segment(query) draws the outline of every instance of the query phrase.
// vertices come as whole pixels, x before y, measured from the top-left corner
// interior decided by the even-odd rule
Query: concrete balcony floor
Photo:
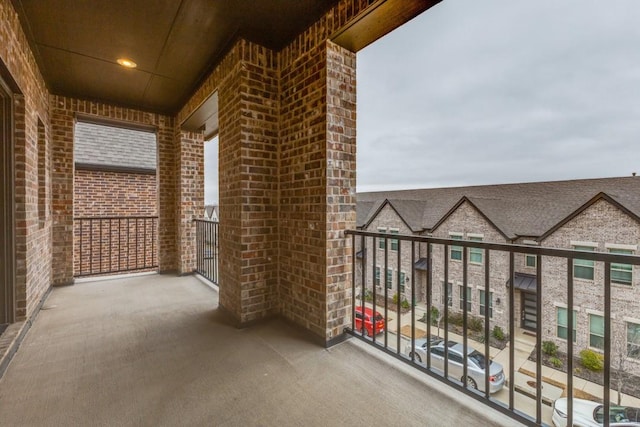
[[[354,339],[328,349],[322,348],[310,342],[303,332],[282,321],[274,320],[243,330],[232,327],[217,308],[218,293],[193,277],[147,275],[121,279],[87,282],[53,290],[0,382],[0,426],[63,426],[82,425],[103,426],[154,425],[284,426],[385,425],[409,426],[518,425],[513,420],[457,392]]]

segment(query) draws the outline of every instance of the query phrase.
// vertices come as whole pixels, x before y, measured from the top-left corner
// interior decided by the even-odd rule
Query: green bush
[[[370,302],[374,301],[373,300],[373,294],[371,290],[367,289],[366,288],[364,296],[365,301]]]
[[[433,325],[437,325],[437,324],[439,317],[440,314],[438,308],[434,306],[432,306],[431,309],[431,324]]]
[[[476,332],[480,332],[482,331],[484,327],[484,323],[482,319],[475,317],[469,317],[468,320],[468,328],[473,331]]]
[[[604,366],[604,358],[601,354],[589,349],[585,349],[580,352],[581,361],[583,366],[588,369],[595,372],[603,370]]]
[[[409,309],[410,307],[410,303],[405,299],[403,299],[401,303],[401,308],[404,309]]]
[[[492,331],[492,334],[494,338],[501,341],[505,339],[505,335],[503,330],[499,325],[495,325]]]
[[[398,301],[398,294],[394,294],[392,298],[393,304],[396,305],[397,305]]]
[[[552,356],[556,356],[558,348],[558,346],[552,341],[543,341],[542,344],[542,351],[547,355]]]
[[[563,366],[563,362],[558,358],[554,356],[549,359],[549,362],[556,368],[560,368]]]

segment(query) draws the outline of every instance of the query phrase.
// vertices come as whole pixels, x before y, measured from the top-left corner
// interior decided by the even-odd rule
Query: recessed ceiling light
[[[124,67],[129,68],[136,68],[137,66],[137,64],[131,60],[129,59],[123,58],[119,58],[118,60],[117,58],[117,63]]]

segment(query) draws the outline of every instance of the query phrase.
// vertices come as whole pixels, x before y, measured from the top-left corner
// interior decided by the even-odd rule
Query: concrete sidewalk
[[[518,423],[501,414],[357,340],[350,340],[329,349],[319,347],[303,332],[277,319],[242,330],[232,327],[217,309],[217,293],[193,277],[151,276],[86,283],[54,289],[0,382],[0,426],[211,426],[310,426],[367,425],[444,426],[455,425],[512,426]]]

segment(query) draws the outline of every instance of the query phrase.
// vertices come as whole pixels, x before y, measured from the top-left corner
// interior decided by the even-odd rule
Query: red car
[[[367,307],[364,308],[364,317],[363,314],[363,306],[355,307],[355,323],[356,331],[361,332],[366,336],[373,336],[374,334],[373,311],[371,308]],[[385,320],[379,312],[375,312],[375,335],[384,332],[385,326]],[[363,316],[364,318],[364,332],[363,329]]]

